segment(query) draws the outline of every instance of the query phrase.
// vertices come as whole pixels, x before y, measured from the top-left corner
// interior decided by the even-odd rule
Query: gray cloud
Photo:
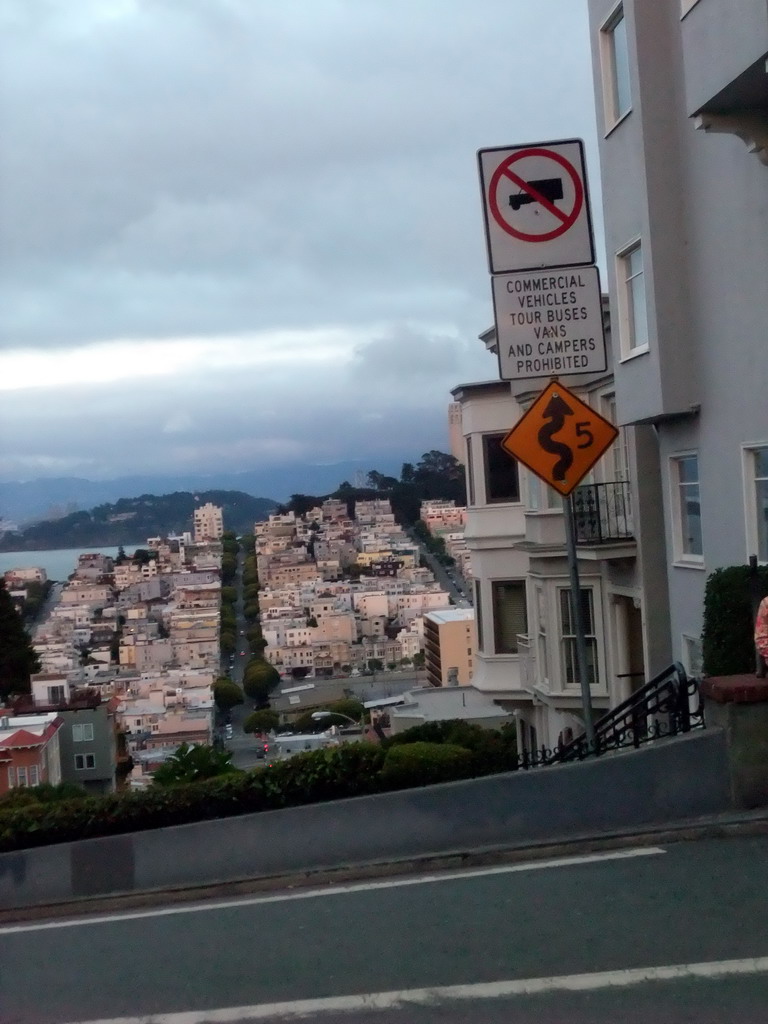
[[[182,365],[176,378],[122,382],[60,389],[4,393],[0,419],[0,464],[8,477],[23,460],[70,460],[103,474],[165,457],[214,464],[227,438],[244,459],[248,443],[259,458],[330,458],[366,443],[401,451],[445,445],[445,406],[451,384],[497,372],[475,337],[492,320],[474,155],[480,146],[583,134],[594,155],[592,92],[585,10],[568,0],[298,0],[283,4],[253,0],[6,0],[1,16],[0,111],[4,134],[0,151],[0,344],[3,349],[73,349],[88,343],[133,340],[138,363],[144,346],[160,338],[201,337],[292,329],[343,328],[351,339],[346,357],[321,373],[302,364],[258,374]],[[376,416],[390,417],[383,439]],[[343,428],[331,413],[349,411]]]

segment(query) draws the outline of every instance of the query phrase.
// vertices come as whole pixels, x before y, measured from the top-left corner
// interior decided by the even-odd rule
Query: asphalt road
[[[730,838],[575,858],[305,891],[297,891],[77,920],[0,927],[0,1020],[5,1024],[55,1024],[125,1019],[134,1024],[200,1024],[207,1022],[301,1019],[312,1024],[518,1024],[641,1024],[763,1024],[768,1017],[768,848],[765,838]]]

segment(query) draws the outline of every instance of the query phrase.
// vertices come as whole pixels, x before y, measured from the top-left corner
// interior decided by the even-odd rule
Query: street
[[[661,1024],[764,1024],[768,1002],[768,845],[763,838],[729,838],[330,887],[265,894],[77,919],[0,926],[0,1002],[3,1024],[56,1024],[112,1020],[143,1024],[192,1024],[297,1018],[316,1024],[437,1024],[524,1022],[543,1024],[636,1024],[651,1021]]]

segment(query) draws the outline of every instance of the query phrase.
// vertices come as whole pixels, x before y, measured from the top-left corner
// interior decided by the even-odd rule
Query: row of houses
[[[217,541],[195,544],[187,537],[149,538],[145,557],[117,561],[106,555],[92,552],[80,555],[74,572],[58,591],[55,602],[35,629],[34,642],[41,670],[31,677],[31,693],[20,697],[2,712],[0,790],[43,782],[75,782],[90,791],[103,792],[115,789],[118,756],[134,761],[128,784],[146,785],[154,768],[183,742],[209,743],[213,734],[212,685],[220,671],[219,631],[221,544]],[[6,575],[12,582],[41,581],[41,569],[11,570]]]
[[[329,499],[300,517],[291,512],[273,516],[255,526],[257,567],[262,588],[260,593],[261,625],[267,645],[266,656],[283,675],[328,676],[366,668],[373,660],[391,668],[420,662],[424,649],[424,615],[449,608],[451,599],[435,580],[430,570],[420,566],[419,546],[397,525],[388,499],[357,502],[353,519],[344,502]]]

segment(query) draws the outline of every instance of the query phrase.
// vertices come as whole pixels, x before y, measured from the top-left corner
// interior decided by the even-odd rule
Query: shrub
[[[474,758],[472,752],[459,745],[418,741],[411,743],[392,746],[386,752],[382,773],[382,780],[387,788],[396,788],[402,786],[421,786],[471,777],[474,772]]]
[[[703,646],[704,671],[709,675],[727,675],[753,672],[755,667],[754,638],[750,568],[746,565],[728,567],[716,570],[707,580],[704,605]],[[755,584],[758,597],[768,595],[768,566],[762,566],[758,568]]]
[[[386,754],[377,744],[357,743],[302,754],[283,762],[247,773],[232,773],[192,784],[179,784],[169,787],[153,786],[145,790],[50,804],[38,804],[0,812],[0,852],[87,838],[125,833],[377,792],[382,787],[381,768]]]
[[[456,745],[471,751],[474,757],[476,773],[481,774],[518,769],[516,735],[514,726],[506,725],[499,730],[486,729],[472,723],[458,719],[426,723],[411,728],[386,740],[385,747],[391,747],[421,742]]]
[[[84,788],[73,783],[63,782],[58,784],[45,783],[32,787],[17,787],[0,796],[0,812],[31,805],[48,804],[69,800],[84,800],[88,795]]]

